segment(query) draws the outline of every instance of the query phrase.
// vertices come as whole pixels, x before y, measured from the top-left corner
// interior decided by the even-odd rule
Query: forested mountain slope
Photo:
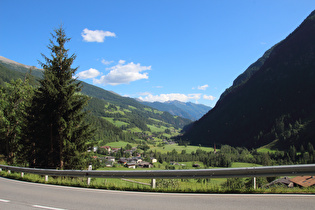
[[[93,140],[107,142],[121,140],[131,140],[143,136],[144,131],[148,135],[153,132],[158,132],[161,136],[165,130],[178,131],[192,121],[180,117],[174,116],[167,112],[162,112],[142,104],[134,99],[122,96],[92,85],[82,82],[82,93],[92,97],[88,105],[85,109],[91,113],[87,120],[92,123],[94,128],[97,130]],[[23,79],[30,70],[32,75],[30,80],[33,85],[38,85],[37,80],[42,74],[42,70],[15,62],[3,57],[0,57],[0,85],[4,85],[5,82],[10,82],[10,80],[19,78]]]
[[[235,146],[244,146],[249,148],[262,146],[273,142],[273,145],[278,148],[287,148],[291,145],[301,146],[309,142],[315,143],[315,27],[315,11],[313,11],[294,32],[290,34],[287,38],[276,45],[254,64],[250,67],[255,67],[241,75],[238,79],[244,77],[225,92],[218,102],[215,107],[199,120],[194,123],[181,139],[196,144],[210,145],[217,144],[227,144]]]
[[[166,111],[174,115],[189,119],[194,121],[199,119],[211,109],[211,107],[201,104],[197,104],[189,102],[171,101],[163,102],[165,103],[159,102],[151,102],[139,101],[143,104],[152,107],[161,111]]]

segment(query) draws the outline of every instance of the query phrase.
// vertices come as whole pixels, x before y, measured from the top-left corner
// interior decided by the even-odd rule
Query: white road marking
[[[4,202],[7,203],[11,201],[8,200],[0,199],[0,202]]]
[[[45,206],[38,205],[32,205],[32,207],[40,208],[44,209],[55,210],[67,210],[65,209],[58,208]]]

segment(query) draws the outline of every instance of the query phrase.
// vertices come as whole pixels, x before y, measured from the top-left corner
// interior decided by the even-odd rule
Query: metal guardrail
[[[33,174],[53,176],[87,177],[96,178],[126,178],[149,179],[157,179],[161,178],[166,179],[179,179],[202,178],[222,178],[245,177],[258,177],[263,176],[267,177],[278,176],[287,176],[310,175],[315,175],[315,164],[305,164],[303,165],[296,165],[274,166],[253,167],[233,168],[211,169],[178,170],[137,170],[133,171],[127,170],[117,171],[119,170],[111,170],[107,171],[101,170],[58,170],[46,169],[30,168],[1,165],[0,166],[3,170],[9,170],[17,172],[29,173]]]
[[[295,165],[273,166],[253,167],[233,168],[211,169],[178,170],[134,170],[136,171],[124,170],[120,171],[116,170],[111,170],[107,171],[101,170],[58,170],[46,169],[30,168],[0,165],[0,169],[10,171],[21,172],[22,176],[26,173],[36,174],[45,176],[45,180],[48,181],[48,176],[58,176],[81,177],[88,177],[88,186],[90,182],[90,178],[125,178],[148,179],[152,179],[152,187],[155,188],[155,179],[180,179],[203,178],[222,178],[245,177],[263,177],[286,176],[311,175],[311,176],[315,175],[315,164],[305,164],[303,165]]]

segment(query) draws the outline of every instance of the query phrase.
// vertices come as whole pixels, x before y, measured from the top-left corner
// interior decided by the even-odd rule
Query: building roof
[[[121,158],[117,161],[121,163],[126,163],[127,161],[127,159],[125,158]]]
[[[137,164],[135,162],[131,162],[126,164],[128,166],[135,166]]]
[[[288,185],[288,186],[292,183],[288,177],[282,177],[284,178],[280,178],[273,181],[266,185],[267,187],[277,184],[283,184]]]
[[[144,162],[139,163],[139,166],[144,165],[153,165],[151,163],[143,161]]]
[[[289,180],[296,184],[304,187],[308,187],[314,185],[315,185],[315,178],[312,176],[298,176]]]

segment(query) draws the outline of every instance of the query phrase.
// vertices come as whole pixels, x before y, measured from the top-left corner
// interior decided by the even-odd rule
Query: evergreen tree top
[[[65,44],[71,40],[71,39],[66,36],[64,28],[61,25],[59,28],[54,30],[54,33],[51,33],[52,39],[49,40],[50,43],[47,48],[51,50],[51,58],[49,58],[43,54],[41,54],[43,58],[44,58],[46,63],[39,61],[39,63],[45,71],[45,72],[54,71],[59,79],[70,79],[75,73],[77,69],[78,68],[71,68],[71,66],[77,55],[73,54],[69,57],[68,56],[68,51],[70,50],[65,48]]]

